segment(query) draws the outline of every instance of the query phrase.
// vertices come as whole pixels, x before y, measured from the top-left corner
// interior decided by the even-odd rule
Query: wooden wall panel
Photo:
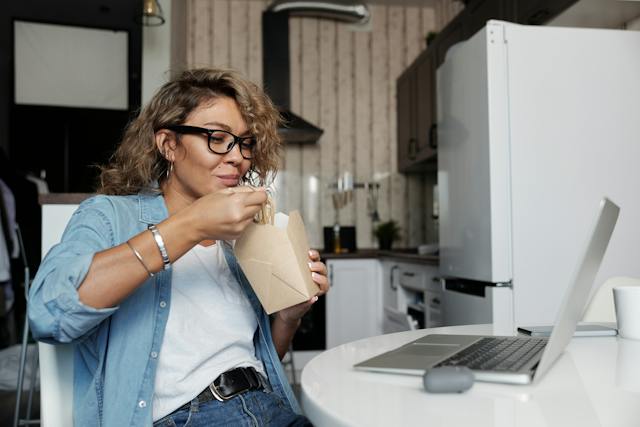
[[[225,68],[230,67],[229,36],[230,38],[229,17],[230,9],[229,4],[229,0],[212,0],[212,13],[208,25],[212,34],[213,39],[209,49],[211,49],[211,60],[209,66]]]
[[[336,94],[338,89],[337,78],[337,64],[338,58],[336,54],[337,39],[337,23],[329,20],[321,20],[319,30],[319,63],[318,67],[319,77],[319,103],[320,113],[318,122],[322,127],[324,132],[319,142],[320,150],[320,173],[319,190],[321,203],[320,210],[320,227],[334,225],[338,219],[336,209],[334,208],[332,196],[333,191],[329,188],[330,184],[336,180],[338,175],[338,153],[341,142],[337,137],[337,118],[338,100]],[[323,239],[323,235],[321,234],[316,238]]]
[[[300,76],[301,104],[299,110],[293,110],[311,123],[318,124],[320,117],[319,92],[320,88],[319,63],[319,20],[311,18],[300,18],[300,26],[302,30],[301,39]],[[322,246],[322,225],[320,221],[320,195],[319,190],[321,177],[320,172],[320,162],[321,148],[320,144],[302,145],[301,171],[302,197],[302,212],[309,235],[311,245],[317,247]]]
[[[372,180],[380,185],[377,194],[377,205],[378,213],[381,218],[389,218],[391,165],[396,157],[392,157],[392,144],[390,144],[390,119],[395,113],[390,110],[390,99],[395,98],[395,93],[390,92],[389,59],[389,50],[390,43],[387,36],[388,28],[388,8],[383,6],[371,6],[371,12],[373,17],[371,39],[371,103],[372,107],[371,126]]]
[[[195,28],[194,13],[194,7],[195,5],[193,1],[187,1],[184,6],[186,24],[184,28],[184,34],[180,35],[184,42],[186,52],[185,55],[186,64],[184,64],[184,68],[188,68],[193,66],[194,62],[193,56],[195,48],[195,41],[194,32]],[[176,37],[176,35],[172,35],[172,39]]]
[[[367,211],[367,193],[363,190],[356,190],[354,200],[337,214],[334,208],[329,187],[345,171],[351,172],[357,182],[375,181],[379,183],[378,211],[382,220],[396,219],[403,227],[403,239],[397,246],[413,246],[437,238],[437,231],[431,217],[431,195],[436,175],[404,175],[397,172],[396,121],[396,79],[425,47],[425,37],[429,31],[437,31],[460,11],[460,6],[451,0],[436,0],[433,7],[371,5],[372,21],[368,30],[355,30],[351,26],[323,19],[294,17],[290,18],[291,88],[291,109],[325,130],[318,144],[313,146],[287,145],[284,150],[282,169],[275,183],[277,207],[284,211],[300,209],[309,229],[311,245],[322,247],[322,226],[332,226],[337,219],[341,225],[357,225],[358,247],[376,247],[371,234],[372,221]],[[261,13],[271,0],[186,0],[187,26],[185,30],[188,66],[234,67],[257,83],[262,84]]]
[[[282,186],[277,189],[278,193],[284,194],[284,199],[277,204],[285,211],[296,209],[302,211],[302,188],[301,184],[302,172],[302,148],[296,144],[286,145],[284,152],[284,164],[281,172],[282,182]],[[301,35],[302,31],[301,20],[297,19],[289,19],[290,35],[290,56],[291,110],[295,112],[300,112],[302,103],[301,98],[301,69],[300,67],[302,54],[301,41]]]
[[[210,32],[210,24],[209,26],[211,2],[208,0],[194,0],[192,10],[193,10],[192,19],[192,28],[194,41],[193,60],[194,66],[202,66],[211,62],[209,47],[211,43]]]
[[[372,135],[371,72],[372,66],[371,43],[371,32],[359,31],[354,33],[354,68],[353,72],[355,100],[354,109],[353,137],[354,145],[354,167],[353,174],[355,182],[368,182],[372,180],[372,166],[371,143]],[[357,233],[357,247],[364,247],[371,246],[371,229],[372,225],[368,210],[367,202],[368,194],[364,189],[354,191],[355,224]]]
[[[355,167],[354,121],[355,101],[356,94],[354,90],[354,33],[345,25],[337,25],[337,84],[338,90],[337,94],[338,103],[336,111],[337,119],[338,160],[338,174],[348,171],[353,174]],[[355,212],[354,203],[349,203],[339,211],[339,224],[344,225],[355,225]]]
[[[421,33],[425,36],[422,42],[421,49],[426,49],[427,46],[426,41],[426,37],[429,32],[435,32],[437,27],[436,24],[436,18],[435,9],[424,8],[422,9],[421,24]]]
[[[268,2],[260,0],[256,1],[248,1],[248,14],[245,29],[248,33],[247,58],[247,77],[257,84],[262,85],[263,81],[262,58],[262,30],[261,19],[263,10],[267,7]]]
[[[229,49],[230,53],[229,58],[229,64],[230,68],[234,69],[247,76],[249,75],[248,68],[248,55],[249,49],[248,38],[249,32],[247,27],[249,23],[249,11],[248,0],[235,0],[230,2],[229,13]]]

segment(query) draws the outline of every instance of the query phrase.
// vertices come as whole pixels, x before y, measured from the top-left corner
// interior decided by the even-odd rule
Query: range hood
[[[357,24],[365,24],[370,20],[370,15],[367,5],[344,0],[325,1],[297,0],[275,0],[268,9],[274,12],[288,12],[293,15],[298,16],[307,16],[330,19]]]
[[[337,20],[353,23],[366,23],[369,19],[369,12],[367,6],[344,2],[279,0],[269,6],[262,15],[263,46],[263,78],[265,90],[279,109],[285,120],[284,126],[280,128],[279,132],[285,143],[316,143],[324,131],[292,112],[290,108],[290,65],[289,42],[289,16],[310,16]]]

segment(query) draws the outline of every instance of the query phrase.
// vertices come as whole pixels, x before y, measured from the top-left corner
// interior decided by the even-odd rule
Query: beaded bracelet
[[[161,255],[163,263],[163,270],[170,270],[171,264],[164,242],[162,237],[159,231],[155,225],[150,225],[148,228],[152,233]]]

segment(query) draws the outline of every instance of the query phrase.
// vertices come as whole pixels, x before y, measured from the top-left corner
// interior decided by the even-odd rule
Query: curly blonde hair
[[[277,132],[278,125],[282,123],[282,118],[271,101],[261,88],[245,79],[236,72],[230,70],[201,68],[185,71],[161,87],[136,118],[128,124],[121,142],[107,165],[101,167],[100,182],[98,193],[114,195],[134,194],[143,191],[159,191],[155,183],[162,180],[170,164],[157,149],[155,141],[155,132],[169,125],[183,124],[189,115],[200,106],[221,97],[229,97],[235,100],[251,133],[257,140],[250,169],[242,180],[250,184],[260,186],[269,185],[275,176],[280,158],[281,140]]]

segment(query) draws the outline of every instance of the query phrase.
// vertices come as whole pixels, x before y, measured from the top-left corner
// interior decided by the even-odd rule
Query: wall
[[[307,225],[312,247],[322,247],[322,226],[331,226],[338,220],[341,225],[356,225],[359,248],[376,246],[371,234],[372,223],[367,208],[367,195],[364,190],[357,190],[353,201],[337,213],[334,208],[329,187],[345,170],[351,172],[356,182],[374,181],[380,183],[378,209],[382,220],[396,219],[402,227],[402,241],[396,246],[413,246],[437,239],[436,227],[430,216],[432,187],[435,183],[435,173],[420,175],[405,175],[397,173],[395,80],[425,46],[425,36],[430,31],[435,31],[451,19],[460,8],[459,3],[448,0],[437,0],[432,7],[370,5],[372,20],[367,28],[357,29],[350,25],[312,18],[291,17],[290,22],[291,78],[292,110],[325,130],[317,146],[286,145],[283,167],[276,184],[276,199],[279,210],[300,209]],[[211,66],[235,68],[257,83],[262,83],[261,14],[270,1],[256,0],[188,0],[185,4],[186,36],[184,41],[188,66]]]
[[[146,105],[157,89],[169,80],[171,64],[171,51],[170,47],[171,43],[172,27],[172,7],[171,0],[159,0],[165,20],[164,24],[159,26],[143,27],[142,32],[142,105]]]

